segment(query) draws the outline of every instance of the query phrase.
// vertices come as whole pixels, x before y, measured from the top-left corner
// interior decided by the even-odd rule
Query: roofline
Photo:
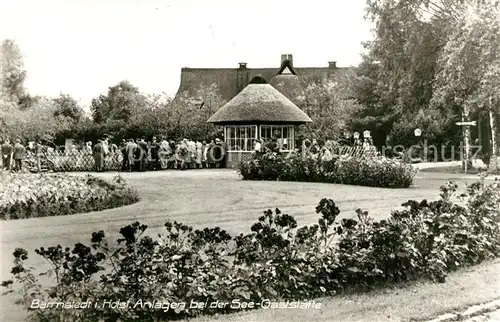
[[[183,67],[182,66],[181,71],[234,71],[241,70],[238,68],[199,68]],[[306,69],[310,69],[327,70],[332,68],[327,67],[294,67],[292,68],[296,70]],[[256,70],[261,70],[265,69],[274,70],[278,70],[281,68],[271,67],[259,67],[257,68],[246,68],[245,70],[249,71]],[[337,67],[331,70],[347,69],[350,69],[357,68],[357,66],[349,66],[345,67]]]
[[[206,123],[223,126],[228,125],[270,125],[274,124],[279,125],[300,125],[308,123],[313,123],[313,121],[262,121],[254,120],[250,121],[244,120],[246,121],[207,121]]]

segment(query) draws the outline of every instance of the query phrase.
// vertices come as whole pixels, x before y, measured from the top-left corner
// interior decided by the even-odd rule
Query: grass
[[[461,180],[459,175],[443,173],[419,173],[413,187],[406,189],[388,189],[315,183],[252,181],[240,181],[233,170],[192,170],[187,171],[170,171],[122,174],[128,183],[138,190],[142,201],[129,206],[97,212],[58,217],[37,218],[0,222],[2,235],[0,252],[2,259],[1,280],[10,279],[9,271],[12,266],[12,252],[17,247],[24,247],[29,253],[28,264],[41,270],[46,268],[47,264],[41,257],[33,255],[33,250],[39,247],[56,245],[71,246],[78,242],[88,243],[92,232],[104,230],[111,241],[116,239],[120,228],[137,220],[148,225],[147,235],[154,236],[162,230],[164,222],[176,220],[198,228],[219,226],[234,235],[247,231],[264,210],[277,207],[296,218],[299,225],[316,223],[318,218],[314,209],[321,198],[332,198],[341,210],[340,218],[353,217],[355,208],[368,209],[374,218],[379,219],[389,216],[390,211],[408,199],[437,199],[439,186],[448,180],[471,181]],[[386,307],[395,312],[402,309],[405,316],[420,315],[417,311],[403,308],[409,305],[421,305],[423,301],[429,302],[431,294],[441,289],[442,295],[434,306],[421,306],[422,312],[434,313],[449,309],[452,301],[449,295],[458,292],[450,281],[445,284],[423,284],[415,289],[423,288],[431,290],[423,297],[407,296],[399,299],[393,291],[386,293],[373,293],[333,298],[325,301],[332,303],[321,312],[273,310],[254,312],[245,321],[256,319],[290,319],[296,317],[295,321],[305,320],[305,315],[321,318],[325,313],[328,321],[358,320],[362,317],[370,320],[371,314],[382,314]],[[495,284],[489,272],[500,265],[485,265],[483,270],[473,267],[468,280],[471,286],[461,285],[468,288],[460,303],[470,304],[497,296],[489,291]],[[23,321],[24,311],[12,304],[12,298],[1,297],[2,321]],[[116,173],[96,174],[102,178],[111,180]],[[405,294],[407,288],[401,288],[398,294]],[[243,313],[234,319],[246,318]]]
[[[422,172],[442,173],[459,174],[464,174],[464,169],[460,166],[443,166],[445,167],[426,168],[419,170]],[[476,168],[468,168],[467,170],[467,174],[472,175],[481,173],[480,172],[480,170]],[[495,172],[491,173],[492,175],[499,174],[500,174],[500,170]]]
[[[315,301],[322,304],[322,309],[265,309],[211,317],[202,317],[188,320],[194,322],[208,321],[233,322],[284,321],[292,322],[307,321],[390,321],[429,320],[440,314],[459,311],[463,308],[500,298],[500,261],[498,260],[471,267],[465,268],[451,274],[447,279],[446,283],[440,284],[429,282],[418,282],[381,289],[361,294],[346,294],[331,298],[327,298]]]

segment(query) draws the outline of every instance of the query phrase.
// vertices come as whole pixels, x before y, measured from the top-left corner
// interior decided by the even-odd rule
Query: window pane
[[[248,143],[247,145],[248,135],[249,127],[245,127],[245,133],[244,140],[243,149],[244,151],[248,151]]]

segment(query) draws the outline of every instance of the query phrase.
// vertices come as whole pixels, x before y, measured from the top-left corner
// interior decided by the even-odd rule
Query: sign
[[[417,129],[414,130],[414,135],[418,137],[420,137],[422,133],[422,132],[421,130],[417,128]]]
[[[359,132],[355,132],[353,136],[354,136],[355,139],[358,139],[360,135],[360,133]]]
[[[456,122],[456,125],[463,126],[475,126],[477,125],[477,121],[471,121],[469,122]]]
[[[370,131],[367,130],[363,132],[363,137],[365,138],[369,138],[370,136]]]

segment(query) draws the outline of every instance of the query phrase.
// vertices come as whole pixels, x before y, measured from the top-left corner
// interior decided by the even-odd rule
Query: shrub
[[[360,158],[350,157],[336,157],[329,161],[321,161],[309,157],[305,158],[295,153],[286,156],[278,153],[268,153],[248,161],[244,161],[239,164],[239,172],[244,180],[272,180],[334,183],[389,188],[406,188],[411,186],[417,170],[410,165],[399,161],[381,157]]]
[[[500,182],[496,181],[487,187],[481,182],[470,185],[462,195],[456,194],[457,184],[449,183],[441,187],[441,199],[431,202],[410,200],[404,204],[405,210],[392,212],[390,218],[378,222],[371,219],[366,211],[358,210],[355,219],[337,220],[340,210],[331,199],[322,199],[315,210],[320,216],[317,224],[298,228],[295,219],[279,210],[267,210],[251,228],[251,232],[234,238],[219,228],[197,230],[177,222],[165,224],[165,232],[155,239],[143,235],[148,227],[137,222],[120,230],[121,237],[116,247],[109,246],[103,231],[93,233],[90,246],[79,243],[72,249],[59,246],[39,249],[35,252],[48,260],[54,268],[52,274],[56,280],[56,286],[40,286],[34,272],[24,266],[29,254],[23,249],[15,249],[12,273],[16,282],[21,284],[21,303],[31,308],[33,318],[43,321],[131,320],[150,321],[187,318],[201,314],[225,313],[242,307],[236,303],[264,303],[265,299],[299,301],[336,294],[348,288],[368,288],[387,283],[425,278],[443,282],[447,273],[461,266],[473,264],[500,256],[500,229],[497,223],[500,218]],[[31,306],[34,299],[39,302],[92,303],[89,307],[72,310],[60,308],[44,309]],[[148,301],[157,305],[156,309],[143,305]],[[4,285],[12,289],[13,281],[6,281]],[[104,305],[104,301],[113,302],[116,306]]]
[[[56,216],[102,210],[135,203],[139,200],[137,192],[128,186],[120,176],[114,178],[112,183],[87,175],[86,177],[45,174],[13,173],[15,174],[3,174],[0,179],[0,219],[18,219],[34,217]]]

